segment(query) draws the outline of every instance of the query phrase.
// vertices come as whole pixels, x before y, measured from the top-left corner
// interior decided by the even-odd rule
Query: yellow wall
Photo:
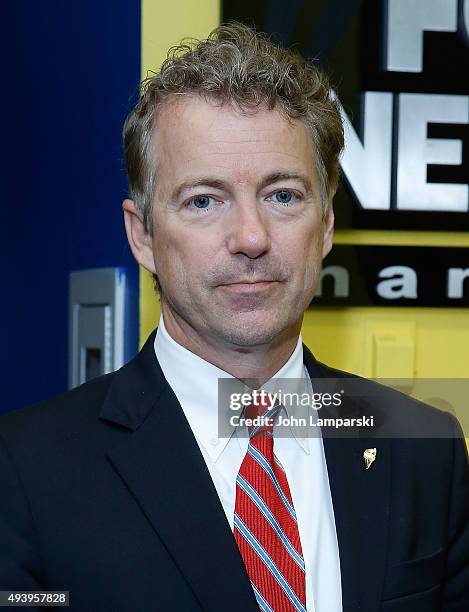
[[[469,309],[407,308],[376,307],[364,308],[317,308],[313,307],[306,312],[302,331],[304,340],[318,359],[332,366],[368,377],[390,378],[469,378]]]
[[[161,0],[142,0],[142,28],[141,45],[142,79],[148,75],[148,71],[154,71],[158,69],[165,58],[169,48],[178,43],[183,37],[205,37],[220,21],[220,5],[219,0],[172,0],[168,2]],[[140,270],[140,346],[157,324],[159,317],[159,302],[153,292],[152,278],[146,271]]]

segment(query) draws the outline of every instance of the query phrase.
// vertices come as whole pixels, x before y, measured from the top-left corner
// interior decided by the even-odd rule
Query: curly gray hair
[[[343,128],[339,109],[326,75],[296,52],[274,45],[267,36],[239,23],[229,23],[215,28],[205,40],[185,39],[177,46],[171,48],[159,72],[142,81],[142,94],[138,103],[126,119],[123,130],[124,149],[130,196],[141,214],[146,228],[153,232],[153,219],[152,208],[157,177],[157,154],[152,137],[158,108],[166,101],[174,96],[196,94],[223,104],[228,103],[244,112],[253,112],[263,104],[270,109],[278,108],[286,118],[303,120],[310,132],[315,152],[315,161],[319,182],[323,211],[337,189],[339,172],[338,159],[343,147]]]

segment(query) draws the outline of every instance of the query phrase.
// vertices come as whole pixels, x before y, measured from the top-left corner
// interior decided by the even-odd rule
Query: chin
[[[251,312],[251,316],[233,316],[228,326],[225,321],[220,330],[220,335],[222,335],[227,342],[234,345],[247,348],[270,343],[277,338],[294,323],[288,321],[279,319],[269,320],[265,315],[253,317]]]

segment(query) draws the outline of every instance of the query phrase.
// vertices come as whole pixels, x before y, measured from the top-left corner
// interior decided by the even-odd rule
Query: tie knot
[[[280,411],[281,405],[275,403],[275,399],[264,391],[253,392],[253,400],[251,404],[246,407],[245,415],[248,420],[248,431],[250,439],[256,436],[272,437],[275,418]]]

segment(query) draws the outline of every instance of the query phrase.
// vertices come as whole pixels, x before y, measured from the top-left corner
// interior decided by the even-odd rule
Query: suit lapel
[[[131,431],[127,440],[108,452],[108,457],[128,487],[187,581],[202,609],[210,612],[246,610],[254,612],[258,610],[251,586],[234,538],[202,455],[177,399],[164,378],[153,351],[154,332],[138,356],[116,375],[101,413],[101,418],[128,427]]]
[[[391,455],[391,442],[385,438],[365,438],[357,427],[347,431],[347,437],[339,437],[336,429],[326,427],[323,431],[323,440],[335,518],[340,560],[343,608],[344,612],[374,612],[379,609],[384,576],[388,541],[387,537],[390,507]],[[318,391],[326,378],[339,378],[344,375],[317,362],[306,347],[304,347],[304,360],[313,382],[314,391]],[[322,408],[320,417],[357,417],[363,414],[358,397],[346,398],[337,413]],[[377,448],[376,459],[369,469],[365,469],[363,453],[366,448]]]

